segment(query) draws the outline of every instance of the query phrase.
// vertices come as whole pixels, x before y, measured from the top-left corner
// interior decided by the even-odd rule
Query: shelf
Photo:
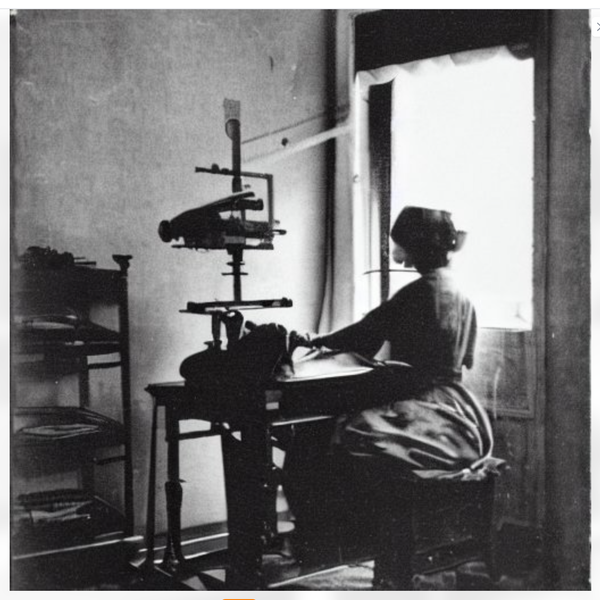
[[[137,574],[133,564],[143,544],[143,538],[139,536],[124,537],[119,534],[112,536],[103,536],[97,541],[78,546],[71,546],[16,556],[12,555],[10,579],[11,590],[20,591],[36,591],[95,590],[100,589],[115,590],[114,581],[130,581],[132,576]],[[130,589],[118,584],[118,589]],[[145,589],[163,589],[165,588],[148,587]]]
[[[111,531],[130,536],[133,532],[133,466],[131,460],[131,404],[129,348],[128,275],[130,256],[112,255],[119,268],[105,269],[87,265],[58,264],[51,261],[20,260],[21,264],[11,271],[11,374],[13,381],[11,404],[11,465],[23,485],[21,490],[34,492],[20,498],[15,507],[23,518],[23,501],[53,502],[55,497],[37,493],[40,478],[51,476],[68,488],[76,475],[77,490],[60,490],[54,493],[62,502],[79,502],[81,497],[92,498],[93,502],[85,500],[63,524],[58,519],[12,520],[18,552],[38,552],[40,548],[55,547],[57,551],[93,543],[95,537]],[[103,478],[122,475],[123,515],[93,495],[101,466]],[[120,371],[110,375],[110,398],[103,387],[102,402],[94,400],[103,370],[115,368]],[[45,403],[37,398],[54,398],[51,403],[64,406],[27,406]],[[32,247],[26,257],[38,251],[42,258],[51,253]],[[57,387],[62,377],[69,377],[64,385]]]
[[[70,268],[29,270],[22,268],[17,269],[12,273],[13,295],[25,297],[29,306],[46,306],[50,304],[65,305],[69,306],[73,299],[83,302],[93,299],[109,302],[118,302],[124,276],[120,271],[107,269],[74,266]]]
[[[99,497],[77,489],[62,489],[43,492],[37,492],[20,495],[13,504],[11,512],[11,543],[13,558],[60,548],[73,547],[92,543],[109,534],[123,532],[125,522],[123,514],[114,507]]]
[[[73,267],[61,269],[31,270],[19,269],[13,272],[11,294],[14,308],[13,319],[13,352],[17,354],[44,354],[62,357],[81,357],[119,352],[124,339],[121,333],[90,321],[90,307],[97,303],[121,304],[126,296],[126,276],[120,271],[81,267]]]
[[[41,353],[21,354],[13,360],[12,369],[12,374],[21,381],[45,379],[50,378],[55,380],[66,376],[80,373],[82,369],[81,360],[82,355],[55,352]],[[119,356],[118,360],[88,362],[86,366],[89,371],[122,367],[123,363]],[[100,353],[95,353],[82,356],[100,356]],[[107,352],[101,354],[107,356],[112,353]]]
[[[44,354],[63,359],[91,356],[96,356],[120,352],[120,344],[115,341],[105,341],[85,342],[81,341],[65,342],[40,341],[38,342],[29,342],[14,350],[19,354]]]
[[[63,322],[69,317],[58,314],[43,318],[37,317],[21,317],[21,322],[15,323],[15,338],[14,351],[18,354],[48,354],[63,357],[100,355],[120,351],[121,337],[119,333],[91,322]]]
[[[13,444],[15,460],[21,464],[63,461],[72,462],[88,460],[98,448],[115,446],[123,444],[125,438],[123,425],[109,418],[84,408],[72,407],[28,407],[26,408],[16,408],[13,415]]]

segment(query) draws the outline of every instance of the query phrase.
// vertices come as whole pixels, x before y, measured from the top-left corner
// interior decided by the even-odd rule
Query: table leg
[[[146,544],[147,552],[144,565],[145,569],[151,571],[154,567],[155,526],[156,482],[156,457],[157,435],[157,416],[158,408],[155,400],[153,406],[150,457],[148,487],[146,527]]]
[[[166,546],[162,564],[163,568],[169,571],[176,571],[185,561],[181,546],[181,512],[183,491],[180,480],[179,473],[179,421],[171,408],[166,407],[166,432],[167,450],[168,480],[165,485],[165,489],[167,512],[167,524],[168,528]]]
[[[256,422],[244,425],[241,430],[241,440],[236,439],[231,432],[224,433],[222,437],[227,503],[229,536],[228,541],[229,563],[226,582],[227,589],[252,590],[264,589],[265,583],[262,568],[262,557],[267,543],[271,535],[269,513],[270,480],[272,462],[269,429],[265,423]]]

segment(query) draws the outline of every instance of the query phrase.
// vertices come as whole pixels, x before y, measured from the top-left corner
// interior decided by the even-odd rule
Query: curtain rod
[[[265,162],[272,162],[284,159],[296,153],[310,148],[319,145],[324,142],[344,135],[351,131],[351,125],[346,123],[320,133],[314,135],[294,144],[290,144],[282,149],[256,156],[244,161],[244,168],[250,168],[255,166],[255,164]]]

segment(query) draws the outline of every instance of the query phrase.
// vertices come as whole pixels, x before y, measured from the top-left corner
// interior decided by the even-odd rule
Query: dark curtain
[[[537,17],[540,11],[530,10],[382,10],[358,15],[355,20],[355,71],[369,70],[392,64],[401,64],[421,59],[474,49],[527,42],[533,38],[537,25]]]

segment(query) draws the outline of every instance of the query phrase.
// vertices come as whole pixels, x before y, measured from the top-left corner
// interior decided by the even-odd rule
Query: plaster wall
[[[293,143],[323,130],[326,101],[326,11],[312,10],[171,10],[19,10],[12,28],[12,114],[13,256],[22,254],[29,245],[46,246],[96,261],[99,267],[113,268],[112,253],[133,254],[129,283],[130,299],[134,469],[136,520],[140,532],[144,519],[151,410],[150,398],[143,389],[150,382],[178,380],[180,362],[210,339],[210,318],[179,313],[188,301],[232,300],[232,278],[222,277],[228,258],[224,251],[174,250],[157,237],[158,222],[227,195],[232,190],[229,178],[194,173],[195,166],[231,166],[231,143],[224,130],[224,98],[241,101],[242,161],[279,149],[284,136]],[[315,330],[320,304],[325,193],[324,148],[320,145],[278,162],[256,162],[251,170],[275,174],[275,215],[288,234],[275,239],[275,251],[245,253],[244,299],[292,297],[294,308],[256,312],[248,317],[260,322],[276,321],[301,330]],[[184,483],[183,527],[224,520],[225,512],[219,442],[213,438],[182,443],[182,476]],[[118,384],[92,379],[92,393],[99,409],[114,413],[118,407]],[[35,400],[65,402],[73,398],[73,391],[62,394],[52,383]],[[115,476],[106,483],[108,496],[119,496],[119,481]],[[165,529],[163,495],[159,488],[159,529]],[[164,455],[158,468],[165,473]]]

